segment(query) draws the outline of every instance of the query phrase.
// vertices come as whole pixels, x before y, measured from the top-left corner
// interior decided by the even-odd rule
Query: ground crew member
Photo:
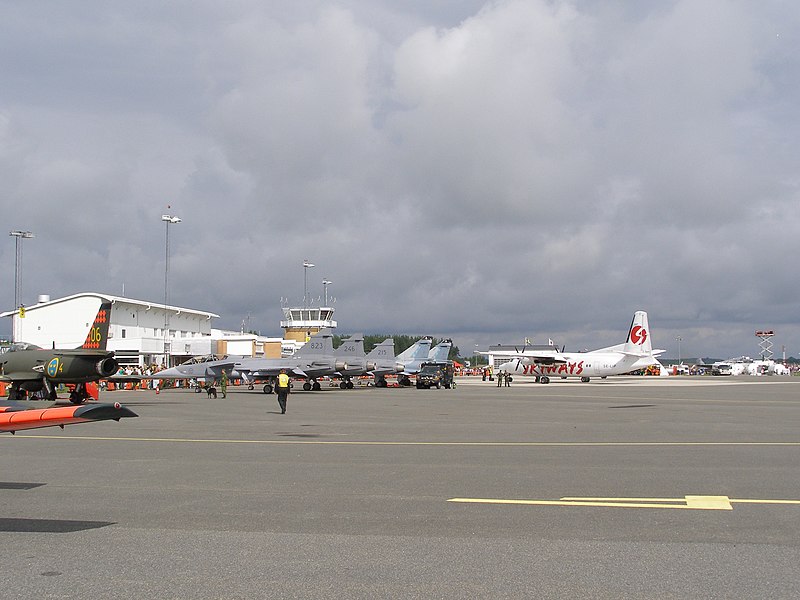
[[[504,373],[501,371],[497,373],[497,382],[496,387],[501,387],[503,383]]]
[[[281,415],[286,413],[287,399],[290,389],[290,379],[285,370],[281,370],[277,380],[277,388],[278,402],[281,409]]]
[[[226,372],[224,371],[223,371],[221,376],[220,383],[220,387],[222,394],[222,398],[226,398],[228,380],[228,376]]]

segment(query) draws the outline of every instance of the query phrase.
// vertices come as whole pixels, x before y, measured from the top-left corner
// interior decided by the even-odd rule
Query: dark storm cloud
[[[219,313],[223,327],[238,328],[243,318],[265,333],[277,333],[281,297],[302,297],[304,257],[318,265],[308,273],[310,293],[321,296],[323,276],[332,280],[340,329],[453,335],[462,347],[548,336],[575,349],[619,343],[635,308],[649,310],[656,345],[674,351],[676,335],[683,337],[683,355],[755,353],[754,328],[774,327],[791,352],[800,346],[796,301],[800,285],[792,274],[798,253],[797,78],[799,9],[778,1],[759,4],[712,0],[661,3],[525,1],[469,2],[242,2],[86,3],[78,11],[53,3],[6,3],[0,29],[0,176],[0,199],[8,229],[31,229],[38,238],[25,241],[23,295],[30,303],[39,292],[58,296],[92,289],[156,300],[164,297],[165,211],[184,219],[171,229],[171,301]],[[13,266],[13,240],[9,239],[0,258]]]

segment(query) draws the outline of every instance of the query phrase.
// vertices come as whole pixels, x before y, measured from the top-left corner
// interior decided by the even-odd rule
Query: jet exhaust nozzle
[[[344,371],[348,370],[348,363],[345,361],[336,360],[335,363],[335,370],[338,371]]]
[[[365,370],[370,371],[377,369],[377,362],[371,361],[367,361],[365,365]]]
[[[395,363],[395,368],[394,366],[395,372],[400,373],[404,371],[405,369],[405,365],[401,363],[397,362],[399,363]]]
[[[99,375],[103,377],[108,377],[112,375],[117,372],[118,368],[118,364],[116,360],[112,357],[108,357],[99,361],[96,365],[96,370]]]

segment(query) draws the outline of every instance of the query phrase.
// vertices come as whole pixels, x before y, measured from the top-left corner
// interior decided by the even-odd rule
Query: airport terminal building
[[[213,320],[220,316],[210,312],[92,292],[84,292],[53,300],[46,296],[40,296],[37,304],[25,308],[23,316],[16,310],[0,315],[12,318],[13,340],[31,343],[44,348],[76,348],[83,344],[101,304],[111,303],[107,349],[114,351],[119,363],[124,366],[175,365],[193,356],[214,354],[221,355],[226,354],[259,357],[281,357],[283,338],[270,338],[242,332],[223,331],[212,327]]]

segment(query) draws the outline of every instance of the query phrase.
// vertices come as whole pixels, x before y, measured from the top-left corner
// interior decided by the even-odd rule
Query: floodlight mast
[[[165,224],[166,231],[165,238],[165,273],[164,296],[164,363],[166,367],[170,368],[170,358],[171,350],[169,340],[169,321],[168,298],[169,266],[170,251],[169,240],[169,234],[170,226],[182,222],[179,217],[172,215],[162,214],[161,219]]]
[[[21,267],[22,247],[21,240],[26,239],[30,239],[35,237],[33,233],[29,231],[14,230],[9,233],[10,236],[15,238],[15,273],[14,296],[14,310],[19,310],[20,306],[21,274]],[[14,329],[12,326],[12,341],[16,341]]]

